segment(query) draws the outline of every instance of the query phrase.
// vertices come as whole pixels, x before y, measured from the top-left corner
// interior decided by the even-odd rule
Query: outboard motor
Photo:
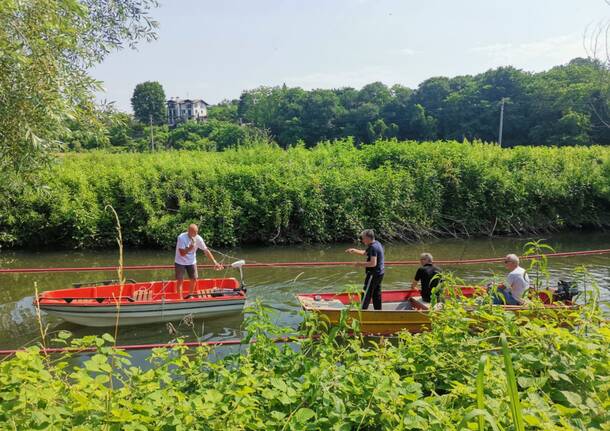
[[[240,274],[240,290],[246,291],[243,272],[243,265],[245,265],[245,260],[240,260],[233,262],[230,266],[235,269],[238,269]]]
[[[557,290],[553,294],[553,301],[572,301],[573,297],[574,297],[580,293],[575,281],[558,280]]]

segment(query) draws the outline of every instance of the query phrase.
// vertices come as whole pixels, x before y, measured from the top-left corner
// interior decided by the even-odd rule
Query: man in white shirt
[[[498,294],[494,298],[494,304],[521,305],[523,301],[523,294],[529,287],[530,280],[524,268],[519,266],[519,259],[517,255],[513,254],[509,254],[505,257],[504,262],[505,266],[509,272],[506,283],[501,283],[498,287]]]
[[[187,298],[193,294],[197,281],[198,276],[197,269],[196,253],[197,249],[203,250],[206,255],[214,264],[215,270],[222,270],[223,266],[217,262],[200,235],[198,235],[198,227],[195,223],[188,226],[188,231],[180,234],[177,239],[175,258],[175,274],[177,282],[176,287],[181,299],[183,292],[183,284],[185,272],[188,274],[190,280],[189,289],[189,294]]]

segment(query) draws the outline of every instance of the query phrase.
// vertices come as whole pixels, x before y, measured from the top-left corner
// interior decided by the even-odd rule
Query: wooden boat
[[[360,295],[352,293],[335,293],[303,294],[296,295],[298,300],[305,311],[319,313],[332,325],[336,325],[340,319],[342,311],[348,310],[348,322],[353,319],[360,321],[360,327],[363,333],[372,334],[391,334],[404,330],[415,333],[430,329],[431,324],[430,313],[442,312],[442,303],[431,310],[430,304],[422,301],[420,290],[389,290],[382,292],[382,310],[373,310],[372,303],[367,310],[359,310]],[[545,292],[540,292],[540,297],[545,305],[543,306],[556,310],[571,310],[575,307],[570,300],[560,301],[551,301]],[[457,286],[462,295],[469,297],[485,294],[484,289],[480,287],[464,286]],[[519,313],[527,313],[531,311],[527,305],[520,306],[498,305],[508,311]]]
[[[38,296],[37,302],[41,310],[70,322],[85,326],[104,327],[114,326],[118,321],[120,325],[135,325],[179,320],[190,314],[194,319],[242,312],[246,298],[246,294],[239,281],[234,278],[221,278],[217,279],[199,279],[194,289],[194,294],[186,299],[176,291],[176,281],[135,282],[130,280],[122,286],[118,283],[80,287],[44,292]],[[189,291],[190,280],[184,280],[183,291],[186,295]]]

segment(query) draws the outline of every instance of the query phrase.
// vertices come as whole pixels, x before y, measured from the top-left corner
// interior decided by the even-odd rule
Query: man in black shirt
[[[431,302],[431,296],[432,290],[439,284],[439,277],[434,277],[441,273],[441,270],[437,267],[433,265],[433,256],[429,253],[422,253],[420,256],[420,262],[422,265],[417,271],[411,287],[413,289],[417,288],[418,282],[421,282],[421,288],[422,300],[426,302]]]
[[[362,309],[367,310],[372,298],[373,304],[375,310],[382,310],[381,284],[384,276],[384,247],[375,239],[374,230],[368,229],[361,232],[361,239],[363,244],[367,246],[366,250],[351,248],[346,250],[347,253],[361,255],[367,257],[365,262],[359,262],[355,265],[365,267],[366,275],[364,285],[364,295],[362,301]]]

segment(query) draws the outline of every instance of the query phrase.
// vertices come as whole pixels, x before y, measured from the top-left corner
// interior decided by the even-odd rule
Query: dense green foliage
[[[147,81],[142,83],[137,84],[135,88],[131,99],[131,103],[135,119],[142,123],[147,124],[151,123],[157,125],[163,125],[167,123],[167,115],[166,96],[163,87],[159,82],[153,81]]]
[[[156,24],[149,16],[150,9],[157,4],[154,0],[119,0],[111,2],[101,2],[94,0],[62,0],[58,1],[36,0],[27,1],[0,0],[0,170],[5,173],[13,171],[19,175],[6,175],[0,183],[0,193],[5,189],[10,193],[10,188],[6,181],[24,177],[35,173],[49,148],[64,132],[67,119],[76,119],[84,123],[96,121],[93,108],[93,94],[99,87],[98,82],[88,75],[89,68],[102,60],[110,51],[126,45],[133,45],[139,40],[153,38]]]
[[[24,186],[36,182],[39,174],[47,165],[71,123],[79,123],[98,139],[104,139],[103,126],[93,105],[94,95],[100,84],[89,75],[90,68],[103,60],[108,53],[124,46],[134,46],[138,40],[154,38],[156,23],[149,17],[150,9],[156,5],[156,0],[116,0],[108,3],[95,0],[0,0],[0,172],[0,214],[12,206],[13,198],[20,195]]]
[[[492,142],[498,140],[499,106],[501,98],[509,98],[505,111],[503,141],[505,145],[571,145],[610,144],[610,97],[608,85],[610,73],[606,64],[596,60],[574,59],[568,64],[539,73],[530,73],[510,67],[501,67],[474,76],[434,77],[423,82],[414,90],[398,85],[390,88],[379,82],[369,84],[358,90],[352,88],[304,90],[300,88],[274,87],[262,87],[244,92],[235,104],[238,108],[238,117],[245,122],[269,130],[280,145],[286,147],[302,140],[309,146],[323,140],[354,136],[357,142],[369,143],[379,139],[390,138],[424,140],[431,139],[479,139]]]
[[[244,243],[321,242],[353,240],[363,228],[374,228],[383,239],[411,239],[427,235],[484,235],[531,232],[588,226],[610,226],[610,149],[603,147],[522,147],[507,149],[484,143],[382,141],[356,149],[350,141],[322,144],[310,150],[300,146],[284,150],[272,145],[260,145],[221,152],[166,152],[154,154],[118,154],[98,153],[64,155],[45,179],[46,187],[27,190],[11,208],[0,214],[1,245],[21,247],[102,247],[115,245],[112,215],[104,209],[109,203],[117,210],[123,225],[126,245],[139,247],[172,247],[176,236],[188,223],[198,222],[203,237],[214,246]]]
[[[237,122],[239,121],[238,112],[238,107],[236,101],[232,101],[226,100],[218,104],[210,106],[207,110],[209,119],[212,119],[224,121]]]
[[[212,124],[205,126],[195,123],[177,126],[183,130],[172,132],[156,114],[153,129],[157,149],[173,148],[178,149],[219,150],[242,145],[254,139],[272,140],[285,148],[301,142],[310,147],[321,141],[353,137],[357,144],[370,143],[379,139],[422,140],[447,139],[479,139],[490,142],[498,141],[499,107],[501,99],[506,99],[503,145],[610,145],[610,75],[606,64],[593,60],[576,59],[568,64],[540,73],[529,73],[509,67],[498,68],[475,76],[437,77],[426,80],[415,90],[398,85],[390,88],[379,82],[366,85],[360,91],[352,88],[305,90],[300,88],[276,87],[263,87],[243,92],[239,100],[224,101],[207,109]],[[83,124],[70,123],[72,134],[64,136],[70,150],[109,148],[113,151],[145,151],[151,147],[148,111],[141,115],[134,104],[136,122],[124,113],[98,113],[104,120],[98,122],[98,128],[83,133]],[[165,110],[163,98],[159,97],[157,111]]]
[[[67,354],[44,357],[35,346],[0,364],[0,428],[5,429],[111,429],[137,430],[156,429],[191,430],[396,430],[521,429],[560,430],[610,430],[610,328],[591,310],[570,312],[568,327],[558,327],[554,319],[527,319],[486,304],[467,314],[461,298],[445,302],[443,312],[434,316],[432,331],[415,335],[403,333],[390,342],[382,339],[376,343],[348,334],[358,329],[356,323],[326,331],[322,322],[309,315],[293,345],[275,344],[271,338],[290,329],[274,327],[271,317],[262,307],[255,307],[246,322],[247,339],[257,342],[241,348],[241,354],[215,356],[210,348],[155,350],[146,369],[132,365],[129,354],[111,348],[112,336],[89,337],[71,342],[74,347],[95,346],[98,350],[80,361]],[[60,333],[59,340],[65,340],[70,334]]]
[[[69,131],[63,138],[66,151],[77,151],[103,149],[113,152],[143,152],[151,149],[151,139],[154,140],[154,150],[176,149],[181,150],[219,151],[242,146],[250,146],[256,143],[270,141],[266,132],[251,126],[241,126],[233,122],[213,118],[204,122],[188,121],[181,123],[174,128],[164,124],[151,127],[145,123],[134,120],[130,115],[112,110],[97,111],[103,128],[91,129],[79,123],[71,122]]]

